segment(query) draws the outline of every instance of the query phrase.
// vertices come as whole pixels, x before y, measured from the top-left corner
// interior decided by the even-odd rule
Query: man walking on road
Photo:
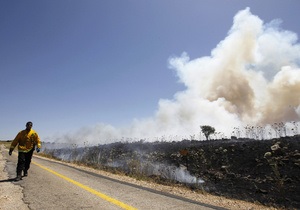
[[[18,181],[22,179],[22,171],[24,172],[24,176],[28,176],[28,170],[30,167],[30,165],[35,146],[37,147],[35,151],[40,152],[41,144],[38,134],[32,129],[33,123],[31,122],[27,122],[26,125],[26,129],[19,132],[11,144],[9,152],[9,155],[11,155],[14,149],[18,144],[18,162],[16,170],[17,174],[15,181]]]

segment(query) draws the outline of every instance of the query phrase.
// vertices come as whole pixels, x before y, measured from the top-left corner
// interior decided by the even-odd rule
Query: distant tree
[[[202,125],[204,126],[200,126],[202,132],[205,136],[208,141],[209,137],[209,136],[215,132],[215,128],[211,126],[207,125]]]

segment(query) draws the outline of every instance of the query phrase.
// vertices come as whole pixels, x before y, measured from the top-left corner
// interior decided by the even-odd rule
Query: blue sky
[[[233,23],[233,18],[237,12],[249,7],[252,14],[257,15],[265,24],[277,18],[282,20],[280,27],[300,35],[299,14],[300,2],[296,0],[239,1],[195,0],[181,1],[177,0],[149,1],[125,0],[88,0],[59,0],[49,1],[31,0],[27,1],[15,0],[6,1],[2,0],[0,4],[0,92],[1,98],[0,139],[13,139],[18,131],[24,128],[27,121],[32,121],[41,138],[51,141],[51,136],[71,132],[75,132],[83,127],[92,127],[100,123],[112,125],[117,128],[128,125],[135,119],[142,119],[154,116],[160,99],[172,99],[177,92],[185,89],[184,84],[180,83],[176,71],[169,68],[169,59],[181,55],[185,51],[191,60],[210,55],[212,50],[225,38]]]

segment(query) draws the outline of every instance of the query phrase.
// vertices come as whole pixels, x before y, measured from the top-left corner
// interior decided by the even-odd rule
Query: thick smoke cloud
[[[217,130],[229,136],[232,131],[233,127],[245,126],[249,124],[254,125],[265,125],[279,122],[298,121],[300,117],[300,46],[297,42],[297,34],[281,29],[279,19],[265,25],[259,17],[252,14],[248,8],[237,13],[233,21],[233,25],[229,31],[227,37],[219,43],[209,56],[191,60],[186,52],[179,57],[174,57],[169,60],[170,68],[176,71],[180,82],[184,84],[186,89],[175,94],[173,99],[160,99],[157,110],[153,118],[136,120],[127,128],[115,128],[109,125],[101,124],[97,125],[93,128],[87,128],[67,137],[75,141],[80,138],[93,143],[107,143],[111,141],[120,140],[124,137],[154,140],[156,136],[175,139],[200,133],[200,125],[213,125]]]

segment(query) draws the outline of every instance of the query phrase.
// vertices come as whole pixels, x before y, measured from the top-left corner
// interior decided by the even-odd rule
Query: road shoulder
[[[29,210],[28,206],[24,203],[23,198],[23,192],[22,194],[23,189],[21,186],[13,182],[11,178],[9,178],[7,170],[6,165],[8,158],[8,154],[7,155],[4,153],[8,153],[8,152],[4,145],[0,145],[0,209],[3,210],[9,210],[13,209],[24,210]]]

